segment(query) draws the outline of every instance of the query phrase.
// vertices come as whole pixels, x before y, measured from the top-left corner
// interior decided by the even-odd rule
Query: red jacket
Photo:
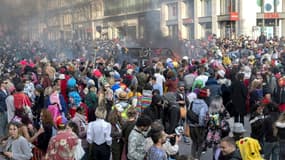
[[[31,108],[32,104],[28,96],[22,92],[18,92],[13,95],[14,99],[14,103],[15,109],[20,109],[25,105],[30,106]]]

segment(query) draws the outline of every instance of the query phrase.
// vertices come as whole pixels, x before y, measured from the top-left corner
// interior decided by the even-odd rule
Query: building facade
[[[189,39],[197,39],[204,38],[213,33],[220,37],[228,37],[233,38],[242,34],[255,38],[263,31],[269,37],[285,35],[285,4],[280,0],[189,0],[110,0],[42,0],[41,14],[37,20],[27,21],[23,28],[29,29],[33,28],[30,36],[37,37],[43,36],[50,40],[82,40],[111,39],[118,38],[129,41],[154,41],[159,37],[167,37],[178,40]],[[37,23],[40,25],[33,25]]]

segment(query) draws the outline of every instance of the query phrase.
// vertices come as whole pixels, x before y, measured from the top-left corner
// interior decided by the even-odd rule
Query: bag
[[[85,154],[85,152],[81,144],[81,139],[80,142],[79,141],[74,151],[74,156],[75,160],[81,160],[82,158]]]
[[[191,123],[198,124],[199,122],[199,117],[195,112],[194,113],[192,109],[193,107],[193,101],[190,106],[190,109],[187,110],[187,120]]]
[[[24,97],[23,102],[23,108],[26,115],[28,115],[29,119],[32,120],[33,120],[33,114],[30,106],[27,105],[26,100]]]
[[[180,117],[184,119],[186,118],[187,111],[185,107],[180,107]]]

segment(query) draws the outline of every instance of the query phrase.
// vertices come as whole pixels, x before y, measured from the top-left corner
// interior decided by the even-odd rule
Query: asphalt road
[[[183,140],[181,140],[181,142],[179,144],[179,154],[182,155],[186,155],[190,156],[192,154],[190,154],[191,142],[190,143],[190,144],[187,144],[183,142]],[[202,154],[201,159],[199,160],[212,160],[213,155],[212,150],[211,148],[208,148],[206,153]],[[248,136],[250,135],[251,129],[250,131],[249,117],[247,117],[249,116],[245,117],[245,128],[247,131],[245,135]],[[227,121],[229,121],[231,128],[232,129],[234,121],[234,120],[235,119],[231,118]],[[232,134],[229,135],[232,136]],[[191,141],[191,139],[189,140]],[[191,131],[190,132],[191,134]]]

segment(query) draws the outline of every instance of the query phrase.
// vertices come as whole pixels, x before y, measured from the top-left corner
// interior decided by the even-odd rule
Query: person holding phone
[[[3,143],[3,151],[1,156],[0,159],[19,160],[27,160],[31,159],[33,155],[32,153],[32,149],[27,139],[26,139],[22,136],[19,134],[19,130],[20,124],[12,121],[8,125],[9,136],[6,142]]]

